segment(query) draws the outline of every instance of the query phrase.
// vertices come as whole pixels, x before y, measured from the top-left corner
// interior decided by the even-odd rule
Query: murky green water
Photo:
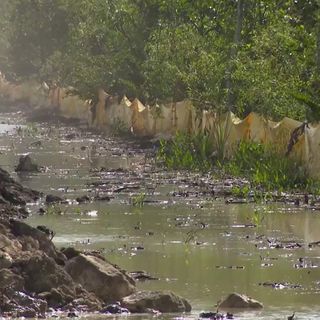
[[[44,168],[42,173],[19,176],[13,173],[23,184],[46,193],[57,194],[71,200],[71,204],[50,208],[51,214],[40,216],[34,213],[28,220],[31,225],[47,225],[57,232],[54,241],[57,246],[74,246],[84,249],[97,249],[111,261],[130,271],[144,270],[160,280],[137,283],[141,289],[171,290],[187,298],[194,308],[191,315],[172,315],[160,318],[196,318],[201,310],[214,310],[216,304],[221,297],[234,291],[247,294],[264,303],[264,311],[237,314],[238,319],[284,319],[295,311],[299,319],[319,319],[320,309],[320,247],[309,248],[307,243],[320,240],[320,212],[307,211],[292,206],[276,205],[261,206],[257,205],[225,205],[224,200],[198,197],[179,198],[168,195],[171,190],[186,190],[191,186],[179,176],[175,183],[160,183],[154,173],[142,174],[149,169],[144,166],[144,154],[132,146],[119,141],[101,139],[97,136],[68,129],[46,126],[39,129],[28,125],[19,133],[11,126],[0,125],[0,165],[12,173],[20,155],[29,151],[33,159]],[[101,192],[112,197],[111,201],[98,201],[80,205],[73,201],[77,196],[87,194],[92,197]],[[129,201],[142,191],[147,193],[148,202],[141,208],[132,206]],[[302,244],[299,249],[276,248],[268,243],[276,240]],[[17,116],[11,115],[0,118],[6,123],[24,123],[22,119],[17,121]],[[289,287],[274,288],[260,284],[267,283],[287,283]],[[253,211],[258,212],[258,227],[248,227],[253,221]],[[29,207],[33,213],[44,204],[40,203]],[[115,173],[112,169],[125,168],[129,171]],[[128,188],[124,192],[113,191],[124,185]],[[90,184],[106,182],[97,189]],[[303,264],[299,263],[298,258],[303,258]],[[100,172],[101,167],[106,168]]]

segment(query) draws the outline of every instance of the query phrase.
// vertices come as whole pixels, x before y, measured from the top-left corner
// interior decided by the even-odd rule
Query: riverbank
[[[314,292],[316,271],[309,269],[312,260],[312,269],[317,266],[317,245],[306,251],[309,244],[318,240],[316,231],[317,217],[310,212],[306,213],[304,205],[296,206],[290,203],[290,198],[286,198],[287,204],[282,206],[246,202],[226,204],[226,200],[232,197],[233,180],[226,178],[222,180],[216,179],[210,174],[165,171],[156,167],[153,148],[139,146],[136,141],[104,136],[74,127],[47,123],[27,124],[22,117],[18,123],[16,114],[6,114],[8,122],[19,127],[7,135],[0,137],[1,165],[26,186],[62,198],[61,202],[46,204],[44,198],[35,204],[26,206],[33,215],[26,221],[33,226],[44,225],[56,232],[53,241],[58,248],[73,246],[80,251],[96,251],[104,257],[132,272],[142,270],[159,280],[135,283],[138,290],[171,290],[187,298],[196,310],[189,317],[196,318],[202,309],[212,311],[214,303],[227,294],[235,290],[249,294],[261,300],[267,309],[260,316],[255,312],[256,320],[268,315],[290,314],[292,310],[287,308],[293,301],[282,291],[273,291],[277,283],[283,285],[287,293],[294,292],[299,300],[295,304],[311,305],[316,297]],[[20,174],[14,173],[20,154],[30,153],[31,158],[41,167],[41,172]],[[301,256],[304,260],[306,268],[293,268]],[[310,271],[311,275],[301,282],[299,274]],[[278,260],[266,259],[264,248],[270,251],[271,257]],[[245,185],[247,181],[239,179],[238,186]],[[275,305],[282,309],[274,311],[269,308]],[[293,224],[297,230],[292,233]]]
[[[135,280],[128,274],[117,266],[106,261],[104,257],[93,252],[83,253],[72,248],[57,249],[52,242],[54,232],[45,226],[32,227],[17,219],[26,217],[28,213],[25,209],[26,202],[34,201],[39,198],[40,193],[23,187],[12,179],[7,172],[0,169],[0,190],[1,196],[0,215],[0,286],[1,294],[0,305],[1,315],[5,317],[25,317],[30,318],[50,316],[57,314],[64,314],[71,317],[76,316],[80,312],[97,312],[109,314],[127,314],[131,312],[145,313],[160,312],[191,312],[191,306],[187,301],[169,292],[141,292],[136,289]]]

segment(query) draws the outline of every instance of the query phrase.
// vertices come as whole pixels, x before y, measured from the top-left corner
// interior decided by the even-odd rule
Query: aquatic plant
[[[170,169],[179,169],[194,170],[207,171],[212,168],[212,155],[214,150],[213,143],[208,134],[194,134],[196,135],[178,132],[173,139],[169,141],[163,140],[160,141],[160,146],[157,155],[157,159],[164,163],[165,166]]]
[[[266,200],[270,195],[269,191],[274,191],[303,190],[315,194],[320,194],[320,182],[309,177],[307,171],[300,161],[280,154],[272,146],[253,142],[241,141],[233,155],[227,158],[225,153],[226,147],[226,128],[220,128],[216,133],[216,138],[213,139],[209,134],[198,134],[194,135],[183,133],[177,133],[174,138],[170,141],[161,140],[157,155],[157,160],[161,162],[164,166],[170,169],[181,169],[206,172],[216,168],[220,176],[229,175],[237,177],[246,177],[250,182],[252,187],[239,187],[235,186],[232,190],[233,195],[243,198],[247,198],[251,189],[254,193],[253,198]]]
[[[132,206],[140,207],[140,208],[144,206],[146,198],[146,194],[142,192],[132,197],[131,198],[131,202]]]
[[[117,118],[113,120],[111,126],[110,124],[111,132],[114,136],[124,135],[128,134],[128,130],[126,124],[119,118]]]
[[[294,159],[281,155],[273,150],[271,146],[261,144],[252,142],[247,142],[243,141],[239,143],[238,148],[232,157],[224,166],[225,171],[235,176],[244,176],[248,178],[254,187],[262,187],[264,191],[273,190],[277,190],[281,191],[291,189],[305,189],[311,182],[306,171],[300,162]]]
[[[49,205],[47,208],[46,213],[49,215],[62,215],[63,213],[63,212],[60,206],[53,204],[54,205]]]

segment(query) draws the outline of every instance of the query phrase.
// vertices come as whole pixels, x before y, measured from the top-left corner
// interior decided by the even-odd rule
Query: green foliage
[[[320,104],[319,97],[315,96],[312,96],[312,94],[298,93],[294,93],[293,96],[295,99],[307,108],[306,115],[307,113],[307,120],[310,122],[319,121],[320,119]]]
[[[292,159],[279,154],[272,150],[271,146],[267,146],[260,144],[249,142],[240,142],[237,150],[231,159],[225,164],[224,169],[229,173],[235,176],[245,176],[252,182],[253,186],[262,188],[266,191],[278,190],[279,191],[283,190],[302,189],[308,186],[309,182],[307,174],[300,164]]]
[[[144,206],[146,198],[146,194],[142,192],[140,193],[139,194],[132,197],[131,198],[131,202],[132,206],[138,207],[142,208]]]
[[[319,3],[315,1],[265,1],[241,0],[237,1],[131,0],[2,0],[0,4],[0,70],[19,79],[32,77],[76,88],[78,94],[87,99],[94,98],[97,88],[105,88],[109,93],[137,97],[150,104],[160,100],[164,102],[190,98],[199,109],[210,109],[219,113],[231,110],[241,117],[252,110],[274,118],[288,116],[302,120],[307,116],[306,109],[292,96],[292,92],[304,92],[305,88],[312,89],[312,97],[317,97],[319,92],[320,62],[320,30]]]
[[[113,124],[112,124],[110,129],[112,134],[118,136],[123,136],[129,133],[126,125],[121,119],[117,118],[115,120],[114,118]]]
[[[174,138],[170,141],[160,140],[160,147],[158,151],[157,158],[165,164],[165,166],[171,169],[177,169],[196,170],[205,171],[209,170],[212,166],[212,161],[211,156],[214,150],[213,145],[209,136],[204,134],[191,135],[184,133],[177,133]]]
[[[60,206],[58,205],[49,205],[46,210],[46,214],[51,215],[62,215],[63,213],[63,212]]]
[[[249,195],[250,191],[250,187],[248,186],[238,187],[240,186],[233,186],[231,190],[233,196],[240,198],[247,198]]]

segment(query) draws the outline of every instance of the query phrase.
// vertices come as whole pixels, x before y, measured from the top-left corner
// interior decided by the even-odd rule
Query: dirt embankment
[[[103,257],[88,253],[83,253],[70,248],[60,250],[56,248],[51,240],[53,232],[44,226],[32,227],[20,220],[27,215],[24,204],[35,200],[40,196],[38,192],[25,188],[13,180],[7,172],[0,168],[0,316],[17,317],[22,317],[52,316],[61,312],[73,317],[79,312],[89,312],[98,311],[104,313],[152,312],[156,310],[162,312],[182,312],[191,310],[191,306],[185,299],[178,297],[170,292],[139,292],[135,285],[135,280],[125,271],[107,261]]]

